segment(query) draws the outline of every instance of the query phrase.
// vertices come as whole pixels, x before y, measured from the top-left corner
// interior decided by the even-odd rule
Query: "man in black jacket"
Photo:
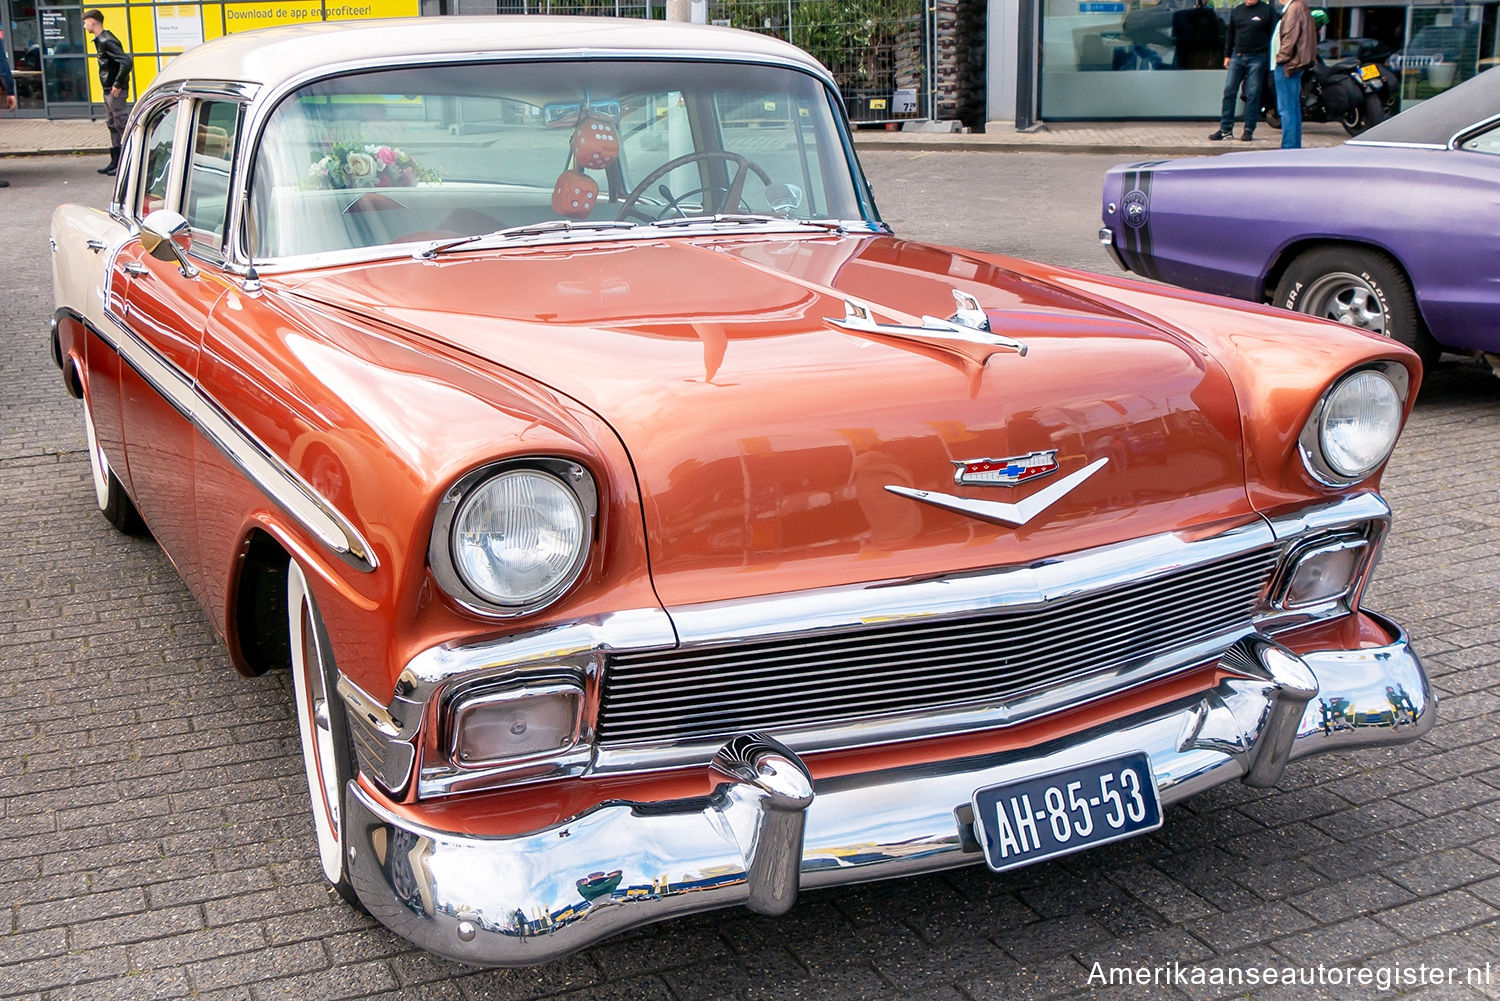
[[[91,9],[83,13],[83,26],[93,37],[98,60],[99,77],[104,93],[107,126],[111,137],[111,150],[109,163],[97,172],[113,176],[117,170],[128,112],[127,93],[133,63],[131,57],[125,53],[118,39],[103,27],[104,15],[99,9]]]
[[[1271,35],[1276,22],[1276,16],[1271,4],[1253,0],[1246,0],[1232,10],[1225,38],[1224,63],[1227,75],[1218,130],[1208,137],[1215,142],[1231,137],[1236,99],[1243,80],[1246,90],[1243,141],[1251,141],[1259,118],[1262,88],[1266,76]]]

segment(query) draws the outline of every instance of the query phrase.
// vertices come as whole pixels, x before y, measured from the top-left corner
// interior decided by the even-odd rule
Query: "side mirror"
[[[159,209],[150,213],[142,222],[140,228],[140,237],[142,245],[149,255],[161,261],[177,263],[181,274],[185,277],[196,277],[198,270],[187,257],[191,242],[191,226],[183,216],[176,212],[165,209]]]

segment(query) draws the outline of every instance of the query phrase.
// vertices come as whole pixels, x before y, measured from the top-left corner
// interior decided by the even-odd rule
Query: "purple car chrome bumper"
[[[515,837],[480,837],[415,827],[384,809],[356,785],[351,785],[348,837],[351,875],[360,898],[375,917],[427,950],[475,965],[519,966],[546,962],[626,929],[688,913],[740,904],[773,915],[791,908],[799,889],[862,882],[982,862],[966,809],[974,790],[1138,751],[1148,753],[1163,805],[1237,778],[1256,786],[1272,785],[1292,759],[1343,748],[1407,742],[1429,732],[1436,703],[1419,659],[1398,626],[1374,616],[1394,639],[1384,647],[1294,654],[1268,638],[1252,635],[1225,654],[1222,666],[1233,674],[1209,690],[1029,750],[812,781],[800,758],[773,739],[747,733],[724,745],[711,766],[722,781],[711,796],[664,803],[609,802],[554,827]]]

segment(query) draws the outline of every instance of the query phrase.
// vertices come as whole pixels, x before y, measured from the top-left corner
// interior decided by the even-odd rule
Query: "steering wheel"
[[[648,223],[659,221],[669,211],[674,211],[679,215],[687,215],[679,206],[682,199],[699,192],[717,191],[722,189],[695,188],[679,196],[673,196],[665,185],[661,185],[667,204],[654,216],[636,206],[651,186],[678,168],[698,161],[723,160],[737,166],[723,200],[715,209],[705,205],[705,211],[723,211],[739,206],[747,174],[753,173],[767,188],[773,183],[765,170],[742,155],[726,151],[695,151],[672,159],[652,171],[631,190],[622,203],[616,219],[623,220],[629,215],[633,215]]]

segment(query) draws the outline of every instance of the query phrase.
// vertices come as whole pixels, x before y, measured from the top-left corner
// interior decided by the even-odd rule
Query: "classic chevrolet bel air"
[[[1434,722],[1434,697],[1400,627],[1360,605],[1391,519],[1377,486],[1421,378],[1415,353],[1373,333],[1212,296],[901,240],[880,220],[829,73],[797,48],[750,33],[675,24],[524,17],[315,25],[249,33],[203,44],[172,61],[137,103],[108,209],[63,206],[52,224],[57,304],[51,350],[82,410],[98,508],[120,530],[150,529],[246,673],[291,670],[320,864],[334,890],[426,949],[476,965],[536,964],[637,925],[723,905],[784,913],[802,890],[982,863],[1001,871],[1156,829],[1167,805],[1226,781],[1272,785],[1295,758],[1416,738]]]

